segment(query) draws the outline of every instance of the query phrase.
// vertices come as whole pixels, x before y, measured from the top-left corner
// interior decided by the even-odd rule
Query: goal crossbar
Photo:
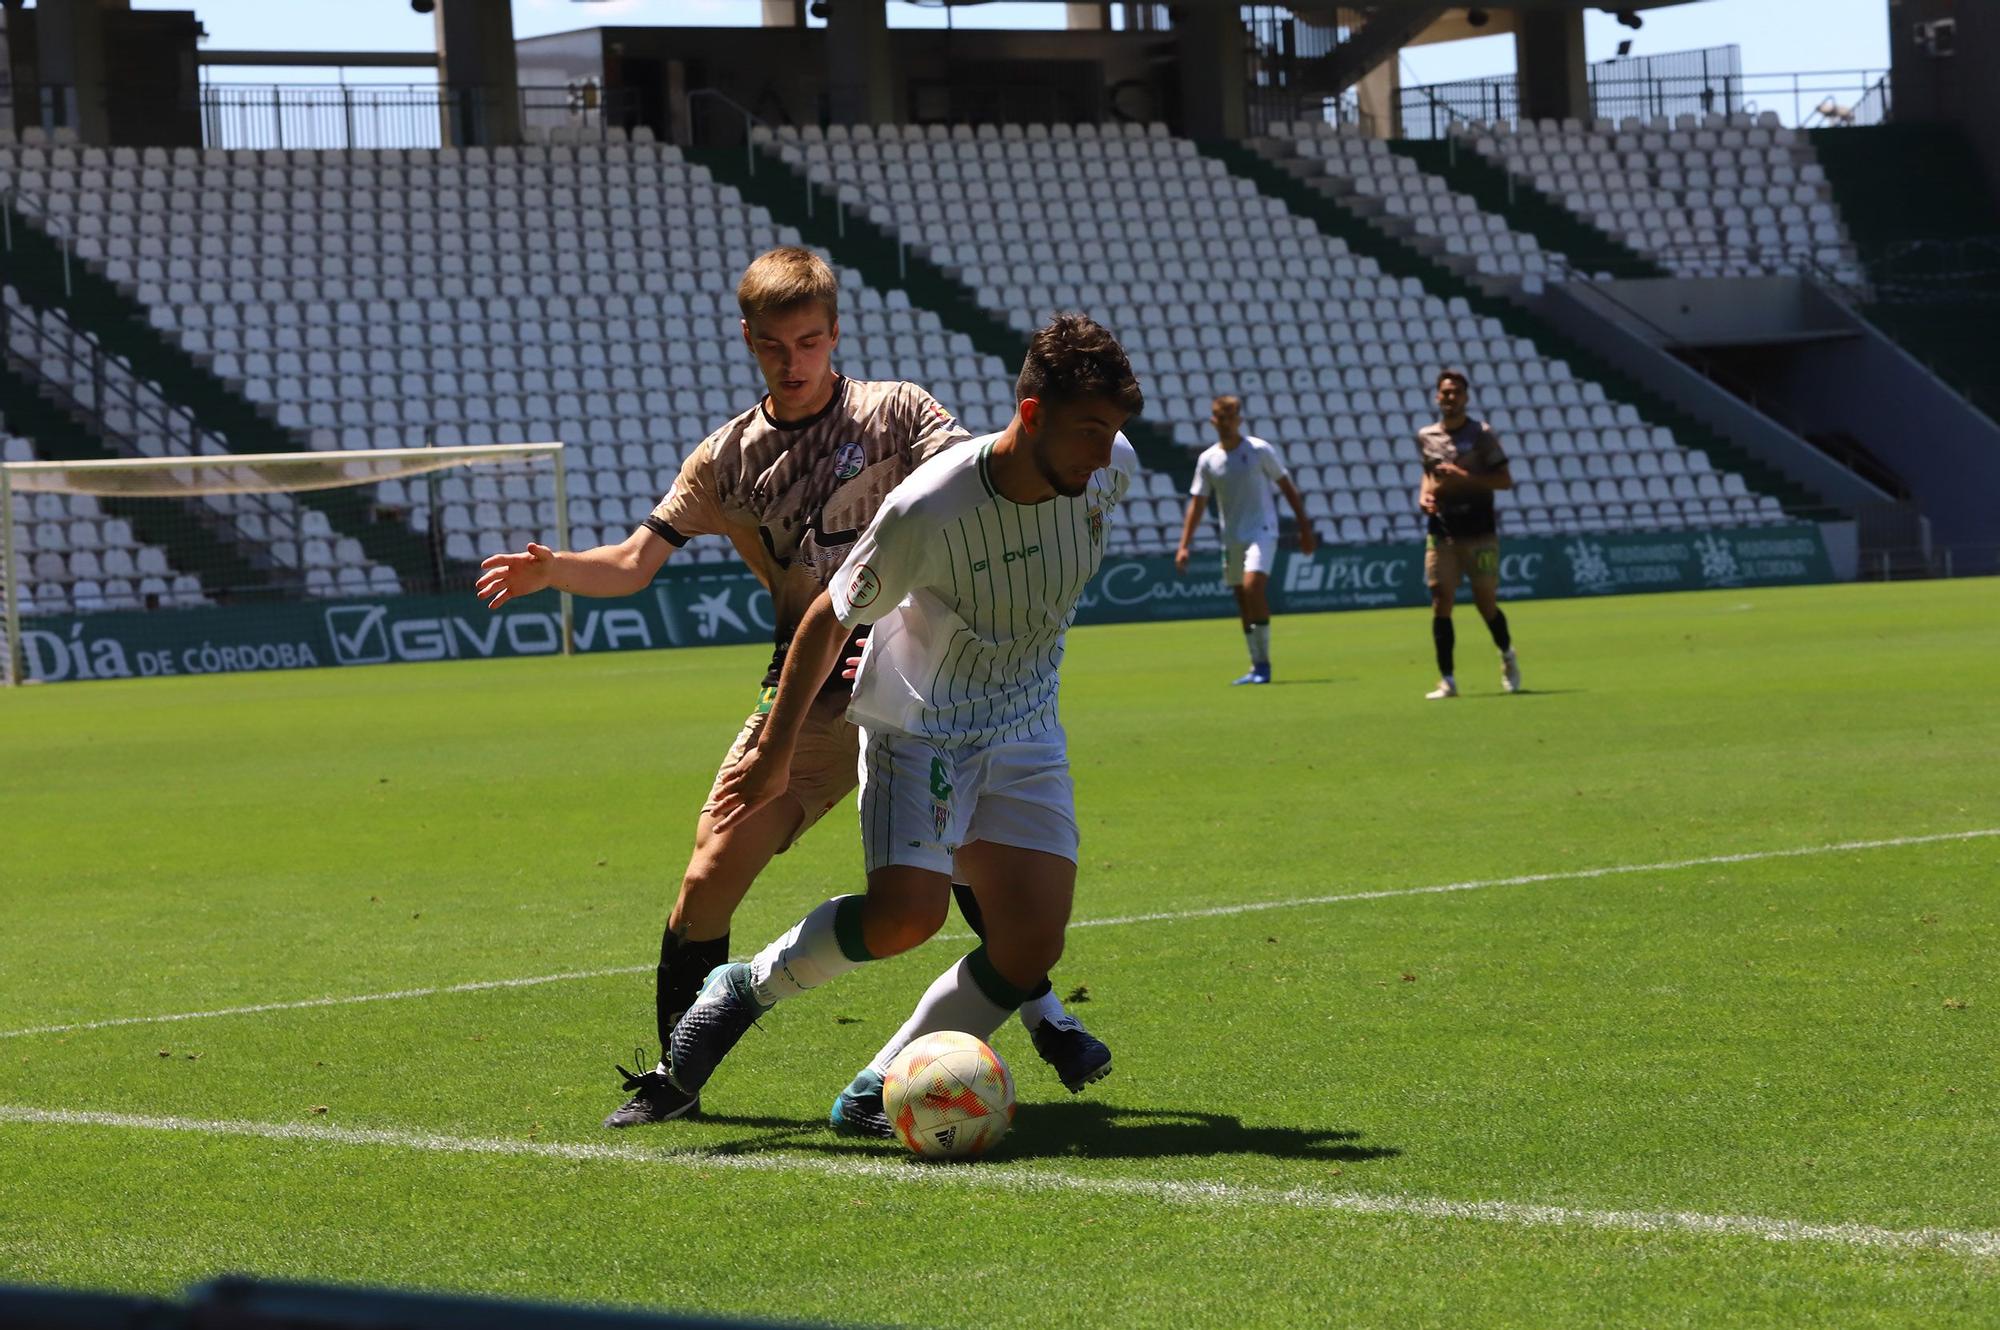
[[[552,459],[555,530],[566,535],[569,529],[563,442],[548,442],[251,454],[218,453],[136,458],[0,462],[0,579],[4,579],[4,595],[0,595],[0,681],[10,686],[23,681],[18,593],[19,567],[12,498],[15,493],[45,493],[130,498],[184,498],[215,494],[326,490],[373,484],[468,465],[546,457]],[[562,651],[565,656],[573,652],[573,601],[569,591],[559,593]]]
[[[560,477],[563,442],[247,454],[225,453],[159,457],[14,462],[0,463],[0,485],[17,492],[83,493],[145,497],[174,497],[205,493],[275,490],[295,491],[341,488],[412,476],[483,461],[506,461],[538,456],[554,456]],[[147,486],[143,477],[160,474],[175,475],[172,484]],[[253,478],[232,479],[231,471]]]

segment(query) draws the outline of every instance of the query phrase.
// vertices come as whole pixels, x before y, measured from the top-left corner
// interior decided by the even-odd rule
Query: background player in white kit
[[[946,918],[954,867],[987,904],[985,940],[932,984],[905,1025],[836,1100],[830,1117],[837,1129],[889,1136],[881,1098],[882,1072],[898,1050],[923,1033],[953,1029],[983,1037],[995,1030],[1059,960],[1074,888],[1079,841],[1063,730],[1057,716],[1058,668],[1078,597],[1102,560],[1107,517],[1126,492],[1137,459],[1117,431],[1143,401],[1126,356],[1109,332],[1081,315],[1062,315],[1035,334],[1017,385],[1017,414],[1003,432],[931,458],[893,492],[797,630],[759,745],[720,783],[720,826],[750,816],[785,791],[792,746],[850,631],[873,622],[850,713],[862,729],[860,820],[868,873],[866,895],[829,899],[749,962],[718,966],[672,1035],[668,1074],[685,1093],[696,1094],[744,1031],[773,1005],[864,964],[909,950],[934,934]]]
[[[1251,666],[1250,671],[1232,682],[1237,685],[1270,683],[1268,578],[1275,565],[1279,523],[1272,490],[1282,492],[1295,513],[1299,553],[1310,556],[1317,547],[1317,534],[1277,449],[1263,439],[1241,433],[1241,400],[1232,394],[1214,398],[1211,417],[1218,441],[1198,457],[1176,561],[1177,573],[1186,572],[1193,537],[1209,496],[1214,495],[1224,541],[1224,578],[1235,594]]]

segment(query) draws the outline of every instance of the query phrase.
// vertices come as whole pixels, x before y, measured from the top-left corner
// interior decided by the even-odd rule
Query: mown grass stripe
[[[1736,853],[1640,864],[1617,865],[1404,888],[1393,888],[1070,921],[1071,929],[1185,921],[1330,904],[1435,894],[1447,894],[1510,886],[1585,880],[1643,873],[2000,837],[2000,827],[1947,833],[1831,843],[1825,845]],[[648,964],[345,996],[331,996],[180,1013],[113,1018],[0,1031],[0,1039],[116,1027],[506,989],[634,974],[655,969]],[[972,934],[939,934],[942,940],[964,940]]]

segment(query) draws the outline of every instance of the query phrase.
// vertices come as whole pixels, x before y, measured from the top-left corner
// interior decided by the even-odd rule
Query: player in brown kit
[[[674,551],[698,534],[722,534],[772,595],[776,646],[762,696],[719,768],[726,773],[758,740],[793,632],[888,494],[922,461],[971,437],[925,390],[908,382],[858,382],[837,374],[831,362],[839,337],[837,279],[811,251],[788,246],[762,254],[745,270],[737,291],[744,341],[755,356],[768,390],[762,401],[716,430],[687,459],[672,488],[625,543],[577,552],[555,552],[541,545],[488,558],[476,591],[491,608],[548,586],[590,596],[622,596],[644,589]],[[728,960],[729,920],[758,874],[856,786],[858,734],[846,717],[850,686],[837,670],[819,696],[796,745],[787,794],[725,830],[716,828],[713,791],[701,811],[691,857],[664,932],[656,975],[656,1026],[662,1050],[708,973]],[[1111,1053],[1069,1014],[1045,983],[1020,1012],[1038,1050],[1073,1091],[1108,1072]],[[673,1088],[662,1065],[623,1074],[631,1098],[604,1121],[610,1128],[678,1118],[698,1108],[698,1097]],[[961,890],[959,903],[976,930],[983,922],[971,891]]]
[[[1489,424],[1468,417],[1469,379],[1462,370],[1446,369],[1438,374],[1435,396],[1441,419],[1419,431],[1416,440],[1423,469],[1419,504],[1427,519],[1425,573],[1433,610],[1433,639],[1441,680],[1426,698],[1440,700],[1458,696],[1454,667],[1455,633],[1451,616],[1460,577],[1470,579],[1477,608],[1501,654],[1503,691],[1512,693],[1520,690],[1520,676],[1507,621],[1498,604],[1499,558],[1494,492],[1513,487],[1508,460]]]

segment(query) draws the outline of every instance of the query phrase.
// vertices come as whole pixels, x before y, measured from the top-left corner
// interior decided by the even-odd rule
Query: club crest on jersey
[[[1090,534],[1093,544],[1101,543],[1103,537],[1104,525],[1103,511],[1101,507],[1092,507],[1087,515]]]
[[[834,456],[834,475],[837,480],[845,481],[859,474],[864,469],[865,457],[863,445],[857,441],[841,444]]]
[[[868,565],[862,564],[856,568],[849,581],[849,603],[852,608],[862,608],[872,603],[879,594],[880,586],[879,578]]]
[[[930,769],[930,792],[933,797],[934,829],[936,839],[942,841],[946,833],[950,817],[950,801],[953,789],[948,768],[941,757],[933,757]]]

